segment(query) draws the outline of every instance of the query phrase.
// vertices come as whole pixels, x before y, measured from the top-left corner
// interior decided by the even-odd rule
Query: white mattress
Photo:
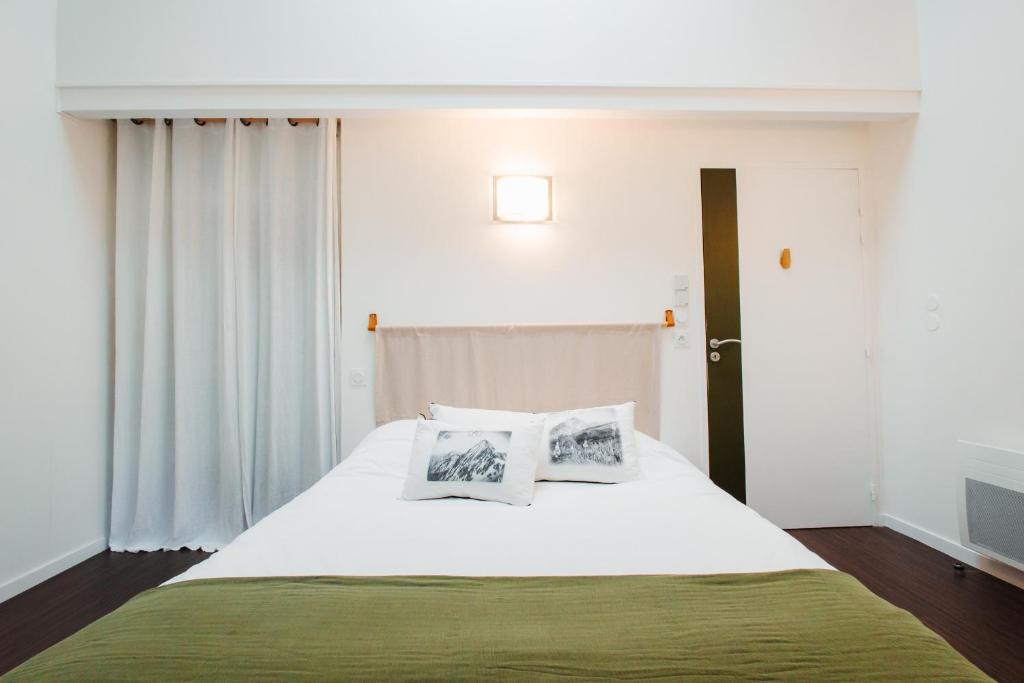
[[[525,507],[462,499],[404,501],[400,497],[416,422],[399,420],[372,431],[349,457],[314,486],[252,527],[215,555],[168,582],[217,577],[325,575],[435,575],[500,576],[739,573],[831,567],[796,540],[712,484],[708,477],[667,445],[638,433],[642,480],[620,484],[537,482],[533,505]]]

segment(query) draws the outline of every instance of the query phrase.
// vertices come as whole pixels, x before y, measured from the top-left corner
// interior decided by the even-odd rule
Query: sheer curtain
[[[338,461],[339,254],[337,208],[337,119],[321,119],[318,125],[290,125],[288,121],[205,123],[183,118],[172,123],[118,121],[115,304],[115,398],[111,546],[115,550],[149,550],[187,547],[215,550],[313,483]]]

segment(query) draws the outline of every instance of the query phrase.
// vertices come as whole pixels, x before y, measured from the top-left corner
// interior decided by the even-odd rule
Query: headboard
[[[636,401],[636,428],[656,438],[660,432],[661,324],[598,324],[594,325],[530,325],[416,327],[376,326],[375,416],[377,424],[424,415],[430,402],[466,407],[542,412]]]

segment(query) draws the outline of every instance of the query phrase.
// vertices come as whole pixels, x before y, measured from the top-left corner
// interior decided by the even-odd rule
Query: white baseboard
[[[0,585],[0,603],[1,603],[106,549],[108,546],[106,537],[101,537],[83,545],[67,553],[41,565]]]
[[[884,526],[900,533],[953,557],[961,562],[986,572],[1024,589],[1024,573],[1015,568],[993,559],[984,556],[968,548],[953,540],[934,533],[890,514],[883,513],[879,515],[879,522]]]

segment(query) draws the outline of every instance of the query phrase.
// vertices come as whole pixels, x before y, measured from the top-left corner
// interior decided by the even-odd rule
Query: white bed
[[[400,499],[416,421],[402,420],[383,425],[368,435],[349,457],[314,486],[251,528],[215,555],[168,582],[221,577],[341,575],[426,575],[507,576],[744,573],[832,567],[784,532],[716,487],[704,474],[666,444],[637,433],[643,479],[620,484],[538,482],[532,506],[522,507],[463,499],[408,501]]]
[[[729,497],[671,449],[647,437],[638,438],[644,479],[622,484],[539,483],[533,506],[522,507],[471,500],[399,500],[415,423],[400,420],[373,432],[350,458],[305,493],[163,588],[149,591],[14,671],[17,680],[267,680],[610,680],[614,678],[719,680],[987,680],[981,673],[911,615],[884,602],[851,577],[833,570],[781,530]],[[364,575],[493,575],[489,578],[368,576]],[[826,571],[777,572],[800,567]],[[617,574],[663,574],[659,576],[600,576]]]

